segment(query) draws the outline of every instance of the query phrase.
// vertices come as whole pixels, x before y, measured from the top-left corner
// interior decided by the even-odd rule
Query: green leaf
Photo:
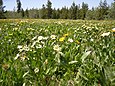
[[[52,68],[52,73],[56,72],[57,68],[56,66],[53,70]]]
[[[92,51],[87,51],[89,52],[85,52],[81,58],[82,59],[82,63],[83,63],[85,59],[91,52]]]

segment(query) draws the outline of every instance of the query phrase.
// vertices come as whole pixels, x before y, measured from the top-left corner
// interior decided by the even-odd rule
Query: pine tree
[[[88,4],[87,4],[83,2],[82,5],[81,14],[81,18],[84,20],[86,16],[86,14],[88,10]]]
[[[49,20],[52,16],[52,4],[50,0],[48,0],[47,3],[46,7],[47,5],[47,17]]]
[[[5,6],[3,6],[3,2],[4,1],[0,0],[0,19],[3,18],[5,18],[4,14],[4,10]]]
[[[3,2],[4,1],[0,0],[0,11],[2,11],[3,3]]]
[[[114,1],[111,5],[110,10],[109,8],[109,13],[108,14],[111,19],[115,19],[115,0]]]
[[[56,10],[55,7],[52,11],[52,19],[56,19],[57,18],[56,14]]]
[[[21,4],[20,0],[17,0],[17,12],[19,13],[21,10]]]
[[[64,7],[62,7],[60,14],[60,18],[63,19],[67,19],[68,17],[68,9],[65,5]]]
[[[60,17],[60,11],[59,7],[56,11],[56,18],[59,19]]]
[[[44,4],[42,5],[42,9],[40,9],[39,16],[40,18],[45,19],[46,17],[46,8]]]
[[[29,13],[27,8],[25,11],[25,14],[28,19],[29,17]]]
[[[108,13],[108,10],[109,8],[106,0],[104,0],[104,2],[101,1],[103,0],[101,0],[99,4],[99,11],[98,9],[99,13],[98,11],[99,15],[98,13],[99,16],[99,20],[103,20]]]
[[[77,7],[75,3],[73,2],[71,7],[70,10],[71,14],[70,12],[71,16],[71,19],[76,19],[77,11]]]
[[[21,11],[22,19],[25,15],[24,10],[22,9]]]

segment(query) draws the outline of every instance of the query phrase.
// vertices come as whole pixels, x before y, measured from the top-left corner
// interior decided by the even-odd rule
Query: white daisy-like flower
[[[34,70],[35,73],[38,73],[39,71],[38,67],[37,69],[36,67]]]
[[[114,29],[113,27],[112,32],[115,32],[115,28]]]
[[[42,48],[42,45],[38,44],[40,45],[36,46],[37,50],[39,48]]]
[[[38,41],[43,40],[44,37],[43,36],[39,36],[38,39]]]
[[[109,32],[105,33],[104,33],[100,36],[104,37],[109,35],[111,33]]]
[[[95,40],[91,38],[90,41],[94,41]]]
[[[18,45],[17,48],[20,49],[23,47],[20,45]]]
[[[68,41],[72,43],[73,41],[74,40],[69,38]]]
[[[58,52],[62,51],[61,50],[61,46],[60,48],[59,45],[54,45],[53,49]]]
[[[55,35],[51,35],[50,38],[52,39],[56,39],[56,36]]]

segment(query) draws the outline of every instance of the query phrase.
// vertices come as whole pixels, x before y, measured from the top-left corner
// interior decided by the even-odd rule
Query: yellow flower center
[[[61,42],[63,42],[65,39],[65,37],[62,37],[58,40]]]

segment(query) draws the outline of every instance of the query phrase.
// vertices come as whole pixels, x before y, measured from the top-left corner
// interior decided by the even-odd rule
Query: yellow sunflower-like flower
[[[58,40],[61,42],[63,42],[65,39],[65,37],[62,37]]]
[[[70,34],[67,34],[69,33],[65,34],[62,36],[66,37]]]

